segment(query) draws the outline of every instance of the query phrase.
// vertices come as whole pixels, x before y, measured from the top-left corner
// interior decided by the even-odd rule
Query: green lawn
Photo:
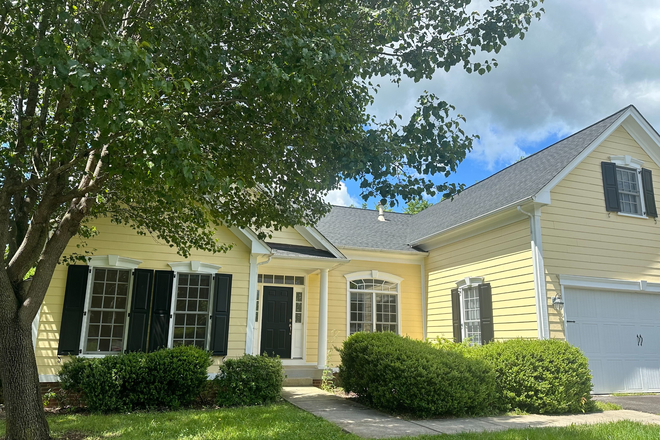
[[[239,439],[336,439],[357,440],[358,437],[342,432],[340,428],[294,407],[286,402],[265,407],[210,410],[192,410],[157,413],[139,413],[116,415],[61,415],[48,417],[52,433],[55,438],[67,438],[66,433],[73,434],[70,438],[81,439],[187,439],[191,440],[224,439],[230,440]],[[564,439],[569,440],[632,439],[639,440],[660,438],[660,427],[643,425],[629,422],[564,428],[513,430],[505,432],[446,436],[423,436],[416,439],[487,440],[538,440]],[[4,435],[4,421],[0,421],[0,438]]]

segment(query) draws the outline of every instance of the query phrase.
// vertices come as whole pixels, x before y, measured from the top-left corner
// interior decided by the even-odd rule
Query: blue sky
[[[481,139],[449,181],[472,185],[516,161],[523,155],[527,156],[633,103],[656,129],[660,129],[660,3],[656,0],[638,0],[631,2],[612,0],[546,0],[544,7],[546,12],[540,21],[534,22],[524,41],[512,40],[496,57],[500,66],[484,76],[464,73],[461,69],[437,73],[433,79],[419,82],[404,81],[398,87],[382,79],[382,86],[370,111],[380,119],[390,119],[396,111],[405,118],[412,113],[417,97],[427,90],[457,107],[455,111],[468,119],[463,128],[469,133],[479,135]],[[346,182],[344,186],[328,195],[327,200],[336,204],[362,204],[356,182]],[[477,0],[476,5],[488,5],[487,1]]]

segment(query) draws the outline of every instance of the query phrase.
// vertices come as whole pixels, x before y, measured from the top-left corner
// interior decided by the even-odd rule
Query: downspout
[[[425,260],[422,260],[421,267],[421,292],[422,296],[423,330],[423,338],[426,339],[427,337],[427,312],[426,289],[426,284],[427,282],[425,270]]]
[[[246,339],[245,354],[253,354],[254,340],[254,330],[256,325],[255,316],[257,290],[258,278],[258,267],[265,264],[268,264],[272,258],[272,254],[269,255],[267,260],[260,263],[257,263],[258,256],[255,254],[251,254],[250,259],[249,284],[248,295],[248,309],[246,331]]]
[[[540,213],[540,209],[534,207],[534,212],[530,213],[523,210],[520,205],[516,207],[520,212],[526,215],[530,218],[531,252],[532,251],[534,281],[538,331],[538,339],[549,339],[549,329],[547,305],[547,298],[545,276],[541,234]]]

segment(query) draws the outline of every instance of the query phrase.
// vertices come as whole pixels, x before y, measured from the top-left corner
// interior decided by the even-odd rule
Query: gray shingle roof
[[[270,242],[265,243],[272,249],[275,256],[297,257],[306,258],[337,258],[330,252],[312,247],[278,243]]]
[[[585,149],[617,120],[627,107],[618,112],[530,156],[467,188],[452,200],[445,200],[415,215],[413,220],[414,228],[411,228],[410,243],[461,224],[517,202],[525,200],[535,195],[545,186]]]
[[[526,200],[535,195],[585,149],[615,122],[629,106],[614,114],[534,154],[467,188],[452,200],[445,200],[415,215],[392,213],[385,213],[388,222],[379,222],[377,211],[336,206],[317,224],[317,229],[337,247],[350,247],[380,250],[391,250],[417,252],[409,244],[438,233],[510,205]]]
[[[409,222],[413,216],[406,214],[387,212],[383,214],[388,221],[378,221],[378,212],[374,210],[337,206],[333,206],[332,210],[320,220],[316,227],[331,243],[338,247],[346,247],[379,250],[387,250],[419,252],[409,246]]]

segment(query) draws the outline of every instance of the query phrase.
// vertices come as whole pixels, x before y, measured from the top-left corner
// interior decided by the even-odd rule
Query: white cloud
[[[633,3],[615,0],[554,0],[543,5],[546,11],[539,22],[533,22],[524,40],[512,40],[496,57],[500,66],[486,75],[468,74],[458,68],[448,73],[438,72],[433,80],[416,83],[406,80],[398,87],[384,80],[371,111],[381,118],[390,118],[396,110],[405,117],[412,113],[416,98],[427,89],[455,106],[458,112],[468,119],[464,127],[468,133],[479,134],[481,138],[470,155],[490,169],[510,164],[524,154],[526,145],[534,144],[552,134],[569,135],[633,103],[656,128],[660,128],[660,4],[653,0],[639,0]],[[490,58],[490,54],[480,54],[480,58]]]
[[[340,182],[340,188],[330,191],[325,197],[325,201],[333,205],[348,206],[353,205],[357,206],[361,206],[361,202],[350,196],[347,188],[344,182]]]

